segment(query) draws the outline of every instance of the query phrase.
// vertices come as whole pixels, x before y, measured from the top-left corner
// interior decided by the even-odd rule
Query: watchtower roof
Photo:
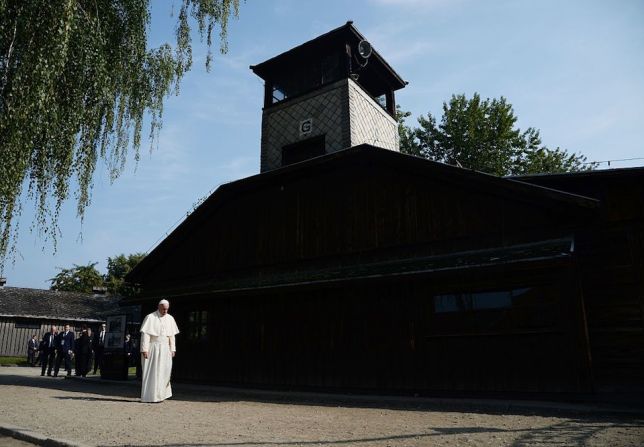
[[[338,52],[345,51],[345,46],[356,49],[360,41],[367,40],[357,29],[350,20],[347,23],[322,35],[304,43],[259,64],[250,66],[251,70],[262,79],[269,82],[277,80],[285,73],[289,72],[290,68],[310,60],[319,58],[321,54],[326,52],[335,47]],[[367,65],[360,70],[360,83],[369,85],[369,90],[381,90],[374,88],[377,84],[385,86],[394,91],[405,87],[407,83],[385,60],[374,48]]]

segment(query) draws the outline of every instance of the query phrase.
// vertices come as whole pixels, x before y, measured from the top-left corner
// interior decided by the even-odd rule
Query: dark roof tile
[[[63,292],[39,289],[8,287],[0,287],[0,316],[29,317],[60,319],[74,321],[103,321],[105,315],[119,308],[118,303],[122,298],[118,296],[96,296],[89,294],[73,292]]]

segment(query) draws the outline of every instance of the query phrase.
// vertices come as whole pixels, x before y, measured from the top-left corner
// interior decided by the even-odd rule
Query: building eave
[[[159,294],[170,298],[185,297],[205,294],[212,295],[251,293],[273,290],[284,290],[314,286],[325,286],[385,278],[391,279],[450,272],[497,267],[509,267],[520,264],[543,262],[558,262],[570,258],[574,252],[574,237],[558,239],[538,241],[505,247],[472,250],[440,255],[415,257],[390,261],[365,262],[337,267],[327,267],[307,266],[300,263],[296,266],[285,266],[276,270],[259,274],[255,271],[241,272],[237,274],[227,273],[224,277],[208,280],[191,280],[189,284],[158,284],[144,295],[131,299],[132,303],[144,302]]]

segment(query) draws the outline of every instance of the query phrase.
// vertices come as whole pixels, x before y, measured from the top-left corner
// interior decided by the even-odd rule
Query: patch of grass
[[[0,356],[0,366],[15,366],[13,365],[22,366],[28,366],[27,358],[23,357],[4,356]]]

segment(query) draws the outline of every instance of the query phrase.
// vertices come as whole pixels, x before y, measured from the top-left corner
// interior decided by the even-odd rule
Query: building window
[[[32,329],[39,330],[41,327],[39,323],[28,319],[17,319],[15,322],[15,328],[18,329]]]
[[[272,103],[274,104],[282,101],[286,99],[287,99],[286,93],[285,93],[281,87],[277,86],[273,86],[272,99]]]
[[[188,339],[192,341],[202,341],[206,340],[207,336],[207,311],[190,311],[188,317]]]
[[[300,61],[297,63],[282,67],[272,80],[273,86],[268,85],[270,96],[265,104],[266,107],[279,103],[283,101],[315,90],[326,84],[334,82],[347,75],[343,71],[342,54],[335,52],[321,58],[319,56],[308,62]]]
[[[446,294],[434,296],[434,309],[436,313],[466,312],[470,311],[511,308],[514,303],[531,290],[529,287],[509,290]]]
[[[374,99],[377,104],[386,111],[388,110],[387,107],[387,99],[385,94],[383,94],[381,95],[374,98]]]

